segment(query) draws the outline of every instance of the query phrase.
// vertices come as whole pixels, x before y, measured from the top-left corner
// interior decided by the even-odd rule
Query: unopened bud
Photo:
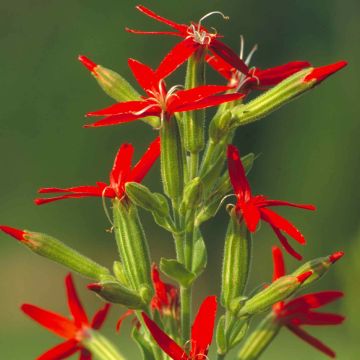
[[[94,283],[87,286],[89,290],[93,291],[103,299],[109,302],[114,303],[120,304],[126,306],[131,309],[142,309],[146,306],[142,299],[136,292],[129,289],[122,285],[118,282],[114,281],[105,281],[107,282]]]
[[[316,68],[308,68],[300,71],[289,77],[268,91],[246,104],[237,106],[232,110],[233,116],[237,118],[234,127],[244,125],[257,120],[267,115],[305,92],[313,88],[331,75],[343,68],[347,63],[344,61],[337,62],[339,63]]]
[[[198,176],[188,182],[185,187],[183,200],[181,206],[181,212],[185,212],[190,209],[195,209],[201,205],[203,200],[203,185],[201,180]]]
[[[1,230],[18,240],[32,251],[37,254],[63,265],[68,268],[86,277],[97,280],[108,278],[110,275],[109,270],[102,266],[56,239],[48,235],[40,233],[23,230],[20,230],[6,226],[0,226]]]
[[[232,114],[231,110],[226,110],[226,111],[216,115],[211,122],[209,126],[209,135],[211,139],[214,143],[217,143],[221,141],[229,132],[233,127],[233,123],[235,120]]]
[[[280,278],[263,290],[255,295],[246,302],[240,309],[237,313],[238,317],[253,315],[264,311],[270,308],[274,304],[278,302],[286,299],[294,293],[300,287],[303,282],[312,275],[312,271],[308,271],[297,276],[284,276]]]
[[[344,255],[344,252],[336,252],[326,257],[322,257],[311,260],[305,263],[292,273],[292,276],[297,276],[308,271],[312,271],[312,275],[303,282],[301,286],[302,288],[307,286],[323,277],[329,270],[332,265]]]

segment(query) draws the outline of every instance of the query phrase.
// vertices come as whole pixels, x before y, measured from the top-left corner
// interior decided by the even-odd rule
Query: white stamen
[[[249,65],[250,62],[252,57],[257,50],[258,49],[258,45],[256,44],[255,44],[249,53],[245,61],[246,65]]]
[[[222,12],[218,11],[214,11],[212,12],[211,12],[205,15],[199,20],[198,25],[198,31],[199,31],[201,24],[201,22],[207,18],[208,17],[212,15],[217,14],[222,16],[224,20],[228,20],[229,18],[229,17],[224,15]]]
[[[242,61],[243,59],[244,53],[244,49],[245,43],[244,36],[242,35],[240,35],[240,52],[239,56]]]
[[[111,218],[107,207],[105,193],[107,189],[110,189],[110,186],[108,186],[103,189],[101,199],[102,197],[102,203],[105,214],[107,218],[112,226],[111,230],[111,232],[114,226],[114,223],[113,223]]]

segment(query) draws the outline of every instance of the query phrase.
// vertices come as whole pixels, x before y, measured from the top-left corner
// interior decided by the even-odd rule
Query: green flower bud
[[[201,205],[203,200],[203,185],[201,180],[198,176],[188,182],[185,187],[184,190],[184,194],[180,209],[181,213],[186,213],[187,210],[191,210],[195,209]]]

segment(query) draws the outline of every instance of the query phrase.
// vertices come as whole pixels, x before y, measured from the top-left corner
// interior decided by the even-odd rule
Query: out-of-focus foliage
[[[171,38],[138,36],[124,33],[124,26],[149,30],[162,27],[134,10],[137,1],[55,0],[19,0],[15,2],[3,1],[0,5],[1,91],[0,122],[1,193],[0,222],[17,227],[38,230],[54,235],[108,266],[116,255],[111,235],[104,230],[109,227],[99,199],[68,201],[37,208],[32,203],[37,187],[51,185],[65,186],[89,183],[106,178],[120,142],[133,142],[140,155],[154,136],[154,132],[141,122],[112,128],[82,129],[84,113],[112,104],[75,58],[81,53],[131,79],[126,63],[127,56],[136,58],[155,67],[161,58],[176,41]],[[356,255],[359,249],[359,156],[359,67],[360,45],[356,38],[360,28],[358,17],[360,6],[357,0],[299,1],[277,0],[271,1],[259,0],[149,1],[143,3],[161,14],[182,22],[198,19],[209,11],[220,10],[231,17],[228,23],[216,17],[208,19],[207,23],[226,36],[225,41],[236,49],[239,45],[239,35],[244,34],[249,49],[256,41],[260,50],[255,54],[253,64],[262,67],[272,66],[296,59],[310,61],[316,66],[344,59],[349,61],[348,67],[312,92],[290,104],[268,118],[240,130],[235,141],[243,153],[250,151],[260,155],[250,176],[254,190],[272,197],[318,204],[318,211],[312,216],[289,210],[287,215],[302,229],[309,242],[304,252],[307,259],[342,249],[348,253],[316,289],[334,288],[343,289],[348,293],[341,310],[352,318],[341,329],[323,328],[316,334],[338,350],[340,360],[356,359],[356,333],[359,329],[360,315],[358,308],[360,271]],[[24,301],[65,312],[62,281],[65,270],[27,252],[15,242],[1,236],[0,264],[2,281],[0,321],[0,346],[2,358],[18,360],[35,358],[42,351],[58,340],[24,317],[17,307]],[[226,212],[222,212],[205,230],[211,266],[198,283],[195,296],[198,301],[205,295],[219,291],[213,279],[220,278],[220,252],[226,225]],[[324,357],[290,335],[284,330],[263,359],[320,359]],[[271,266],[270,251],[275,236],[264,227],[256,238],[253,283],[268,280]],[[153,225],[150,217],[144,213],[145,221],[155,260],[165,253],[172,255],[173,250],[171,239]],[[124,327],[117,341],[125,353],[131,354],[135,346],[130,347],[128,328]],[[159,187],[156,167],[146,183],[155,190]],[[113,309],[107,330],[111,333],[116,319],[123,309]],[[98,300],[81,289],[91,308]],[[175,84],[184,80],[180,74],[170,80]],[[209,79],[214,82],[222,80],[210,71]],[[288,258],[289,268],[295,265]]]

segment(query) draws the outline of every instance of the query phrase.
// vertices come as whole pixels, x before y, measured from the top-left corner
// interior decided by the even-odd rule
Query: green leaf
[[[196,231],[194,245],[193,249],[193,253],[192,272],[197,276],[195,277],[199,277],[206,267],[207,261],[207,251],[205,243],[203,238],[198,228]]]
[[[184,265],[173,259],[169,259],[161,258],[160,263],[160,268],[162,272],[172,279],[176,281],[181,285],[185,287],[187,287],[195,280],[196,276],[195,274],[187,270],[184,266]]]

